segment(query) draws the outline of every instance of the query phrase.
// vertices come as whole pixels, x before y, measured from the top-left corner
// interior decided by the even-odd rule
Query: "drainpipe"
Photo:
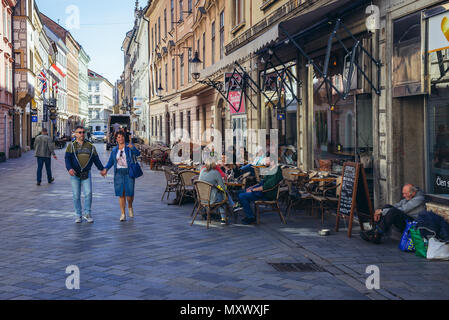
[[[12,102],[13,112],[15,107],[16,101],[15,96],[16,92],[15,83],[15,59],[12,64]],[[15,58],[14,49],[15,48],[14,43],[14,31],[13,27],[14,23],[14,15],[15,9],[20,0],[16,3],[16,5],[12,8],[11,23],[11,40],[10,38],[12,45],[12,56],[14,60]],[[14,119],[15,117],[15,113],[13,113],[12,122],[12,132],[10,132],[13,138],[13,142],[15,145],[15,137],[14,133],[15,131],[15,123]],[[11,139],[8,140],[11,141]],[[6,150],[6,145],[5,148]]]

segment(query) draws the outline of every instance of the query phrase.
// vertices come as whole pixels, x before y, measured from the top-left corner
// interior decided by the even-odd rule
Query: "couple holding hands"
[[[112,151],[107,165],[103,167],[94,146],[84,138],[85,130],[82,126],[78,126],[75,131],[75,135],[76,139],[67,147],[65,159],[66,161],[66,167],[71,177],[72,190],[74,203],[77,217],[76,222],[81,223],[83,217],[89,222],[93,222],[91,215],[92,191],[92,183],[90,170],[93,163],[101,171],[101,175],[105,177],[110,169],[114,166],[114,186],[115,194],[119,199],[121,214],[120,221],[126,221],[125,211],[126,203],[128,201],[128,210],[130,219],[134,217],[133,207],[135,179],[130,177],[129,173],[129,169],[134,157],[140,156],[140,152],[131,143],[127,145],[125,142],[125,132],[117,132],[117,140],[118,146],[114,147]],[[82,210],[80,197],[81,193],[82,188],[85,197],[84,216],[81,215]]]

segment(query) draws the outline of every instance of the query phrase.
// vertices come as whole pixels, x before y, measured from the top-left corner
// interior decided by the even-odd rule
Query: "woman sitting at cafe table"
[[[220,173],[216,170],[217,166],[215,161],[212,159],[208,159],[205,164],[200,173],[198,181],[202,181],[207,182],[213,185],[216,188],[212,188],[211,195],[210,204],[223,201],[225,192],[226,192],[226,188],[222,177]],[[225,212],[223,207],[220,207],[218,210],[221,216],[221,223],[226,225],[226,217]],[[228,201],[231,207],[235,205],[228,196]]]
[[[257,222],[253,212],[251,208],[251,202],[253,202],[261,199],[270,201],[275,199],[277,195],[277,190],[269,190],[273,188],[283,180],[282,170],[275,160],[276,159],[269,158],[269,168],[265,169],[267,172],[263,172],[264,178],[260,183],[248,188],[240,193],[239,194],[239,201],[245,212],[246,217],[242,219],[242,223],[246,225],[251,224]]]

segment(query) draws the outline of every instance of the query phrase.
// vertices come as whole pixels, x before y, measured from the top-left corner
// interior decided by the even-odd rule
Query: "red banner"
[[[57,64],[53,64],[52,66],[53,70],[54,68],[63,78],[67,75],[63,73],[60,68],[55,65]]]

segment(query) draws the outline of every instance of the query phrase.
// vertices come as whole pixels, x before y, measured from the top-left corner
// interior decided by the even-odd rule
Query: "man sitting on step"
[[[418,216],[425,208],[425,202],[424,193],[416,187],[411,184],[406,184],[402,189],[402,195],[404,199],[393,205],[387,205],[382,209],[375,210],[374,218],[375,224],[371,230],[367,231],[362,231],[360,234],[361,238],[367,241],[373,242],[379,245],[383,236],[390,231],[392,225],[397,227],[402,233],[405,228],[408,221],[416,220]]]

